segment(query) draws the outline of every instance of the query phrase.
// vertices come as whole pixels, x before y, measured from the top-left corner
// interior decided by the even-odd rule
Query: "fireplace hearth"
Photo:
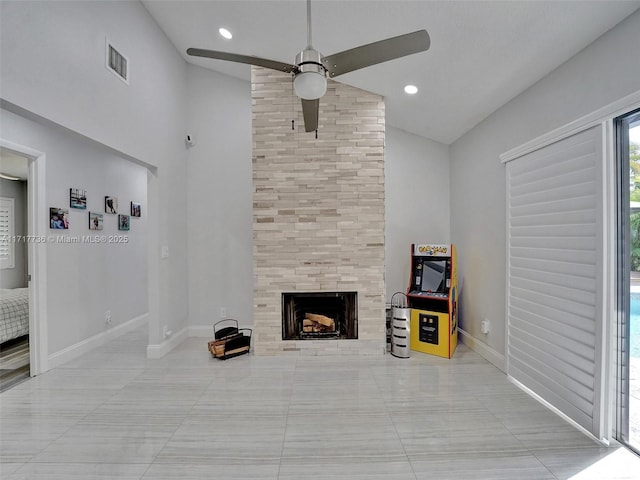
[[[311,340],[334,339],[358,339],[357,312],[357,292],[307,292],[303,293],[282,293],[282,340]]]

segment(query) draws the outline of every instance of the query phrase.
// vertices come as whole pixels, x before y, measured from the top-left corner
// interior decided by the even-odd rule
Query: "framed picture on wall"
[[[76,209],[87,209],[87,199],[86,190],[75,188],[70,188],[70,207]]]
[[[117,197],[110,196],[106,196],[105,199],[105,213],[113,214],[117,214],[118,206],[118,201]]]
[[[134,217],[141,217],[141,207],[140,203],[132,202],[131,203],[131,216]]]
[[[92,230],[102,230],[103,228],[103,215],[100,213],[93,212],[89,212],[89,229]]]
[[[119,214],[118,217],[118,230],[126,231],[130,230],[130,217],[129,215]]]
[[[69,229],[69,210],[55,207],[50,207],[50,229]]]

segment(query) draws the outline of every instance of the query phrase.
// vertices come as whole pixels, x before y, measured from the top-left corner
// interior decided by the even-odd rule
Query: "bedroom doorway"
[[[29,265],[27,240],[29,209],[28,196],[29,158],[22,156],[2,147],[0,151],[0,393],[29,378],[31,373],[30,362],[29,311]]]
[[[48,370],[47,326],[46,309],[42,308],[46,303],[47,290],[46,285],[46,246],[44,242],[26,241],[28,296],[28,336],[29,376],[35,376]],[[32,239],[45,239],[48,232],[48,223],[43,217],[46,211],[46,186],[45,153],[24,145],[0,138],[0,154],[11,154],[26,160],[28,167],[28,171],[26,183],[27,192],[26,225],[27,235]],[[4,268],[0,273],[4,276]]]

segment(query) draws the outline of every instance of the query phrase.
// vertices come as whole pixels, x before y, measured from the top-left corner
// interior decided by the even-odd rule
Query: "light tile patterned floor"
[[[416,353],[408,360],[390,356],[368,357],[256,357],[252,355],[221,361],[212,358],[206,350],[206,339],[190,338],[161,360],[145,359],[146,332],[139,329],[83,357],[26,382],[0,395],[0,477],[4,479],[191,480],[217,479],[297,480],[378,479],[383,480],[463,479],[542,480],[628,480],[640,478],[640,459],[622,448],[602,448],[512,385],[503,373],[461,344],[452,361]]]

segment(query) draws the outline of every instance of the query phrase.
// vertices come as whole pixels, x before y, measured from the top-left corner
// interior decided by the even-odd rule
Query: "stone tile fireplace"
[[[253,144],[254,351],[256,355],[295,354],[327,355],[354,354],[383,354],[386,348],[384,286],[384,132],[384,102],[380,96],[329,80],[327,94],[321,99],[318,138],[312,133],[305,133],[299,99],[293,95],[290,75],[252,66]],[[343,299],[346,294],[356,294],[354,322],[351,328],[336,322],[337,333],[317,325],[331,322],[318,316],[315,326],[307,320],[308,335],[286,332],[287,325],[293,328],[293,320],[284,321],[287,305],[283,295],[310,293]],[[308,313],[331,318],[330,314],[322,311]]]

